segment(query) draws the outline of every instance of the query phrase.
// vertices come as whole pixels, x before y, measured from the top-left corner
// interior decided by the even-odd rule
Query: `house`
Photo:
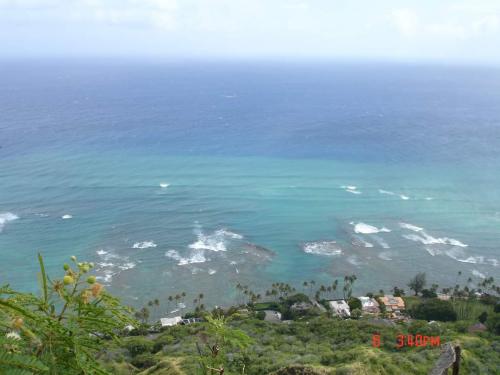
[[[346,301],[344,300],[333,300],[328,302],[334,316],[338,316],[344,318],[350,317],[350,308]]]
[[[160,321],[162,327],[174,326],[179,324],[183,321],[182,317],[178,316],[175,317],[171,318],[161,318]]]
[[[304,302],[297,302],[293,304],[292,304],[290,308],[292,311],[299,312],[303,313],[308,311],[312,309],[313,307],[314,306],[310,303]]]
[[[438,299],[445,301],[447,301],[451,299],[451,296],[447,294],[438,293],[437,296]]]
[[[373,298],[362,296],[363,297],[358,297],[361,303],[363,312],[368,313],[376,314],[380,312],[379,303]]]
[[[182,319],[182,321],[180,323],[184,325],[187,325],[195,323],[199,323],[203,321],[201,318],[190,318],[186,319]]]
[[[132,325],[127,325],[124,327],[124,331],[129,332],[133,331],[136,328]]]
[[[405,304],[402,298],[400,297],[395,297],[392,295],[385,295],[379,299],[381,303],[385,306],[386,311],[393,317],[398,317],[400,314],[405,308]]]
[[[264,319],[265,321],[274,322],[280,322],[282,317],[281,313],[273,310],[264,310],[265,315]]]

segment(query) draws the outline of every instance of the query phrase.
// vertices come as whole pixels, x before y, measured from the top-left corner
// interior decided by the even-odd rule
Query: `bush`
[[[494,313],[488,318],[486,322],[486,326],[487,326],[489,331],[497,335],[500,335],[500,313]]]
[[[487,321],[488,315],[489,314],[485,311],[483,311],[478,317],[479,322],[483,323],[483,324]]]
[[[453,305],[448,301],[444,301],[437,299],[429,299],[418,304],[414,306],[410,309],[410,314],[413,318],[418,319],[425,320],[452,321],[456,321],[457,315],[453,308]]]
[[[131,359],[131,364],[139,368],[148,368],[157,364],[159,360],[150,353],[143,353]]]
[[[163,349],[164,346],[173,344],[175,340],[175,338],[171,335],[167,334],[159,337],[154,341],[154,345],[151,352],[155,353]]]
[[[263,311],[258,311],[256,314],[256,318],[260,320],[264,320],[265,318],[265,312]]]
[[[351,318],[355,319],[359,319],[361,317],[362,313],[362,312],[359,308],[355,308],[355,309],[351,311]]]
[[[136,337],[130,337],[125,344],[126,349],[129,351],[130,355],[134,357],[138,355],[146,352],[150,352],[153,350],[154,344],[152,341],[147,339],[143,337],[138,336]]]
[[[425,298],[436,298],[437,296],[437,294],[432,290],[427,289],[423,289],[421,292],[422,297]]]
[[[351,297],[353,298],[349,298],[348,303],[349,306],[351,311],[352,311],[356,309],[362,310],[362,306],[361,301],[357,298]]]

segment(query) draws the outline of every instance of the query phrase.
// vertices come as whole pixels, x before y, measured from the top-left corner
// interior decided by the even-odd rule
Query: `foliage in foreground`
[[[496,374],[500,364],[500,338],[489,333],[467,334],[467,328],[473,322],[428,323],[424,321],[391,325],[369,319],[353,320],[340,320],[325,316],[287,323],[273,323],[252,318],[239,318],[236,313],[227,324],[229,328],[240,330],[252,338],[252,342],[244,351],[234,347],[225,349],[224,375],[242,374],[242,364],[245,365],[245,375],[272,374],[293,374],[306,368],[308,372],[297,373],[324,374],[428,374],[440,353],[440,347],[396,347],[398,334],[418,334],[441,337],[441,343],[452,342],[462,346],[462,374]],[[156,336],[139,338],[152,343],[145,355],[155,364],[135,367],[130,365],[137,357],[119,347],[109,349],[108,356],[116,358],[108,363],[110,371],[119,375],[138,374],[195,374],[199,372],[199,354],[196,349],[196,343],[210,331],[209,323],[199,323],[194,325],[170,327]],[[381,348],[372,347],[372,336],[375,332],[381,335]],[[170,372],[154,370],[157,366],[168,368]],[[138,339],[131,337],[125,341]]]
[[[95,276],[88,276],[93,263],[77,262],[76,257],[71,258],[73,265],[64,264],[64,276],[58,279],[51,279],[46,273],[42,257],[39,254],[40,272],[41,296],[28,293],[21,293],[11,289],[8,285],[0,287],[0,374],[103,374],[107,373],[97,358],[97,354],[102,348],[103,343],[118,338],[117,334],[126,324],[135,324],[128,309],[122,306],[119,301],[105,292],[103,286],[96,282]]]

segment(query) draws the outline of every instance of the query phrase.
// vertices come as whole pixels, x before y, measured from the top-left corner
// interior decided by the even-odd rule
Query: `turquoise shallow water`
[[[358,276],[357,292],[374,291],[404,284],[417,272],[426,271],[430,282],[453,286],[459,269],[465,278],[500,277],[500,196],[498,110],[494,104],[500,82],[498,72],[462,71],[401,67],[391,70],[381,67],[373,77],[373,68],[319,69],[313,74],[302,66],[281,73],[261,67],[208,71],[192,68],[98,67],[91,71],[73,66],[49,66],[25,82],[25,71],[12,67],[2,94],[0,181],[0,249],[2,256],[0,283],[8,282],[23,289],[35,290],[36,253],[41,250],[52,272],[72,255],[97,263],[96,272],[106,286],[130,303],[138,306],[157,296],[164,302],[168,295],[187,291],[187,303],[201,291],[212,304],[230,304],[236,296],[235,284],[240,282],[262,292],[274,281],[286,281],[299,287],[305,279],[327,284],[354,272]],[[45,98],[40,92],[51,89],[53,95]],[[379,88],[379,95],[367,95]]]

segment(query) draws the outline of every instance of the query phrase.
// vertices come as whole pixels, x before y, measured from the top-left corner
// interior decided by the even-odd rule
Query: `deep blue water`
[[[8,282],[25,289],[36,289],[36,251],[42,251],[52,271],[71,255],[98,263],[97,272],[109,288],[134,305],[184,290],[191,294],[203,291],[213,303],[229,303],[235,295],[234,285],[239,281],[260,290],[274,281],[285,281],[300,285],[304,279],[328,283],[349,273],[356,273],[358,292],[402,285],[417,271],[427,271],[428,280],[453,285],[459,270],[467,277],[500,276],[500,105],[500,70],[489,68],[366,64],[273,64],[189,63],[182,64],[41,62],[0,63],[0,253],[0,283]]]

